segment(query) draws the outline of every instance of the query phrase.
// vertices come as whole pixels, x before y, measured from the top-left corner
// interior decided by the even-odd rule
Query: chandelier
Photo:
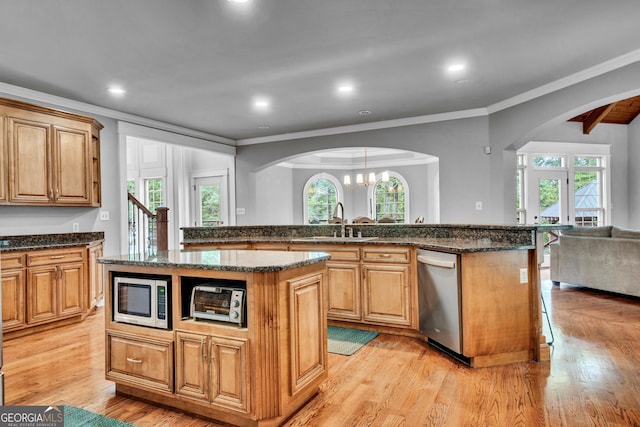
[[[376,182],[376,176],[374,172],[367,172],[367,151],[365,148],[364,163],[364,172],[356,174],[356,184],[362,186],[374,185]],[[346,187],[351,185],[351,175],[345,175],[343,182]],[[381,178],[383,182],[389,182],[389,175],[388,171],[383,171]],[[367,178],[365,181],[365,176]]]

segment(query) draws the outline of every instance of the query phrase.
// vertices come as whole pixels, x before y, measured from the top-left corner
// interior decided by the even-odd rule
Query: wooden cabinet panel
[[[25,263],[25,254],[20,252],[7,252],[2,254],[0,258],[0,267],[3,272],[7,270],[24,268],[26,264]]]
[[[176,394],[208,402],[214,405],[223,407],[237,411],[247,412],[249,403],[248,391],[249,387],[248,368],[248,342],[243,339],[236,339],[177,331],[176,336],[177,347],[176,356]]]
[[[5,118],[0,114],[0,204],[5,204],[8,200],[7,192],[8,190],[8,161],[7,163],[8,152],[6,140],[5,135]]]
[[[361,299],[360,268],[359,264],[343,263],[337,263],[327,262],[328,286],[328,317],[337,320],[361,320]]]
[[[176,332],[176,393],[179,395],[193,398],[201,400],[208,401],[208,388],[209,384],[208,377],[207,348],[208,337],[205,335],[181,332]]]
[[[6,332],[21,329],[26,326],[25,312],[25,273],[24,269],[14,270],[6,270],[3,266],[1,281],[2,287],[2,331]]]
[[[50,127],[49,123],[18,118],[9,116],[7,122],[8,129],[9,165],[9,202],[44,203],[49,203],[53,196],[53,191],[51,179],[50,156]]]
[[[82,313],[83,306],[82,302],[84,283],[84,264],[65,264],[57,267],[59,279],[57,283],[58,291],[58,317],[68,317]]]
[[[27,323],[34,324],[55,320],[57,317],[57,294],[56,289],[57,275],[58,271],[56,267],[41,267],[28,270],[27,295],[28,304],[27,305]]]
[[[211,389],[211,404],[243,412],[248,412],[249,399],[248,394],[249,390],[248,365],[248,342],[244,340],[219,337],[211,337],[209,350],[211,367],[211,375],[210,379]]]
[[[399,263],[409,263],[411,259],[411,250],[408,248],[398,248],[382,247],[378,248],[374,247],[364,247],[362,252],[363,254],[363,262],[376,262]]]
[[[54,127],[54,168],[53,179],[54,199],[55,203],[89,205],[91,184],[90,137],[88,130]]]
[[[301,279],[289,282],[290,339],[291,343],[290,351],[291,365],[291,394],[294,395],[306,385],[325,372],[327,355],[326,340],[326,323],[324,311],[324,296],[322,292],[322,275],[315,275]]]
[[[88,301],[85,309],[89,310],[95,307],[99,301],[103,298],[104,294],[103,271],[103,265],[98,263],[97,261],[101,256],[102,258],[103,250],[102,244],[98,244],[90,247],[88,252],[89,284]]]
[[[35,251],[27,253],[26,257],[27,269],[27,323],[32,324],[42,323],[82,314],[84,308],[85,266],[84,262],[86,249],[82,248]]]
[[[411,326],[410,275],[410,265],[386,265],[364,264],[363,269],[364,278],[363,291],[363,319],[368,322]]]
[[[65,113],[15,101],[0,98],[0,204],[54,206],[100,206],[101,198],[100,173],[99,132],[103,125],[88,117]]]
[[[173,392],[173,342],[151,338],[130,335],[114,331],[107,331],[106,352],[106,378],[115,381],[122,382],[166,392]]]
[[[462,254],[461,267],[463,350],[465,356],[471,357],[528,351],[531,340],[531,321],[530,317],[531,297],[528,285],[520,282],[519,270],[528,266],[528,251],[513,250],[509,251],[468,253]],[[496,304],[495,301],[508,301],[508,304]]]
[[[62,263],[83,261],[85,249],[83,248],[73,248],[71,249],[67,249],[45,250],[29,252],[27,255],[27,264],[29,267],[45,265],[56,265]]]

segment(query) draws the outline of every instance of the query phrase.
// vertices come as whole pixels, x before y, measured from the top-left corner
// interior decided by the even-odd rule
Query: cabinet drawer
[[[28,266],[32,266],[56,264],[60,264],[60,263],[84,261],[85,248],[73,248],[73,249],[41,251],[35,251],[27,254],[27,262]]]
[[[411,258],[411,248],[373,248],[375,247],[368,248],[364,247],[363,250],[363,261],[368,262],[381,262],[404,263],[409,263]]]
[[[356,246],[332,245],[321,245],[313,244],[309,245],[299,244],[295,244],[291,246],[291,250],[298,251],[321,252],[325,252],[331,255],[331,261],[353,261],[358,262],[360,259],[360,248]]]
[[[173,347],[173,342],[112,331],[107,331],[106,342],[106,378],[119,383],[126,383],[172,393],[174,387],[173,380],[174,376]]]
[[[0,266],[2,270],[20,269],[25,267],[25,253],[3,253],[0,256]]]

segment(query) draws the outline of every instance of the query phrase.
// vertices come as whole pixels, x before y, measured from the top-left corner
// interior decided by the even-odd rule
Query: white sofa
[[[577,227],[563,231],[557,242],[551,244],[550,277],[554,284],[564,283],[633,296],[640,297],[640,231],[623,229],[613,226],[603,226],[601,227]]]

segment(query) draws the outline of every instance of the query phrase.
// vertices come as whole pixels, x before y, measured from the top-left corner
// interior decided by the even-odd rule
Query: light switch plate
[[[475,205],[475,209],[477,210],[481,210],[483,209],[483,205],[482,201],[476,201]]]
[[[79,223],[74,223],[73,222],[72,227],[73,232],[79,232]]]

